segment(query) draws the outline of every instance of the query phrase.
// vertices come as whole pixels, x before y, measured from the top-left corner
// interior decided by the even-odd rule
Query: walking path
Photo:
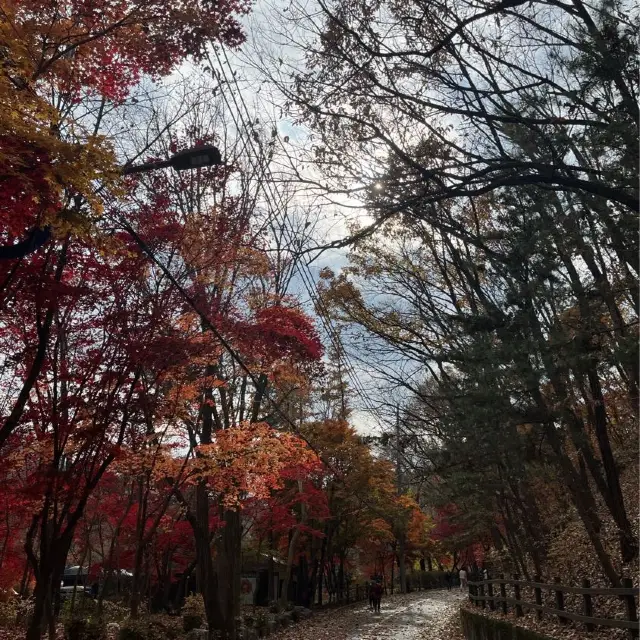
[[[317,613],[308,621],[280,633],[275,637],[280,640],[449,640],[450,634],[444,628],[457,612],[460,603],[463,598],[459,591],[434,590],[383,598],[380,615],[370,611],[366,603],[335,610],[328,610]]]
[[[448,620],[457,610],[462,597],[459,592],[446,591],[428,591],[383,601],[380,614],[372,615],[365,606],[364,611],[357,611],[355,616],[358,620],[356,629],[347,636],[348,640],[373,640],[378,638],[386,640],[418,640],[426,637],[435,640],[446,640],[440,633]]]

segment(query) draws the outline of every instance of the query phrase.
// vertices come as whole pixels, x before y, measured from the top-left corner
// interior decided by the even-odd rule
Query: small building
[[[287,564],[275,556],[264,553],[257,554],[243,554],[241,570],[241,586],[243,597],[243,604],[253,604],[259,606],[267,606],[270,600],[277,600],[280,596]],[[269,566],[272,562],[273,582],[270,590],[269,585]]]

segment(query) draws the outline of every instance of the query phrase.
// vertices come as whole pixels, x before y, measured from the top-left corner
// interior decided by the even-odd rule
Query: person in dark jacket
[[[373,579],[367,582],[367,591],[369,603],[369,608],[372,612],[374,609],[374,604],[373,587],[374,583]]]
[[[383,589],[381,582],[378,579],[373,585],[372,589],[373,597],[374,612],[380,613],[381,600]]]

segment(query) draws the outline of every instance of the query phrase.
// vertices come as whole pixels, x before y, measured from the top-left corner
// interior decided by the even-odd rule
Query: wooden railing
[[[498,579],[490,579],[469,582],[469,599],[476,606],[493,610],[499,609],[506,616],[510,607],[514,608],[516,617],[524,616],[524,610],[535,611],[539,620],[544,615],[557,617],[562,625],[572,621],[583,624],[586,631],[591,632],[597,627],[621,628],[628,629],[630,639],[638,639],[639,629],[636,600],[639,595],[639,589],[633,587],[632,581],[628,578],[622,579],[622,588],[592,588],[588,580],[583,581],[582,587],[571,587],[562,585],[557,577],[552,584],[544,583],[537,576],[534,582],[520,580],[516,574],[512,579],[505,579],[504,575],[500,575]],[[606,596],[619,598],[625,603],[626,618],[605,618],[594,616],[593,596]],[[565,594],[576,594],[582,596],[582,613],[565,610]],[[521,599],[521,590],[526,589],[533,590],[535,602],[529,602]],[[552,594],[555,606],[543,606],[543,591]]]

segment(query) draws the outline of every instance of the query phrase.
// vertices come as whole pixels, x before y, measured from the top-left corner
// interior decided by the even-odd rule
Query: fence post
[[[542,593],[540,587],[534,587],[535,602],[537,606],[542,606]],[[538,620],[542,620],[542,615],[543,613],[541,609],[536,609],[536,616]],[[542,582],[541,576],[538,575],[534,576],[534,580],[537,584]]]
[[[359,585],[356,585],[355,590],[355,595],[356,601],[358,601],[360,600],[359,593]]]
[[[503,615],[507,615],[508,609],[506,598],[506,589],[504,579],[504,573],[499,575],[500,582],[500,586],[501,606]]]
[[[583,593],[583,601],[584,615],[588,617],[593,617],[593,613],[592,602],[590,593]],[[590,581],[587,579],[582,579],[582,588],[586,589],[590,589]],[[587,632],[591,632],[594,630],[594,626],[591,622],[586,622],[585,625]]]
[[[564,595],[561,589],[556,589],[555,592],[556,609],[564,612]],[[567,624],[568,619],[560,615],[558,617],[561,624]],[[560,578],[556,577],[552,580],[555,584],[560,585]]]
[[[484,582],[479,585],[479,594],[482,599],[481,600],[480,604],[483,609],[487,608],[486,607],[486,602],[484,598],[485,594]]]
[[[468,583],[469,597],[470,602],[475,605],[477,604],[474,597],[474,586],[470,583]]]
[[[514,584],[514,597],[517,602],[515,606],[516,614],[517,617],[523,617],[523,611],[522,606],[519,601],[520,601],[520,584]],[[519,581],[519,574],[513,574],[514,581]]]
[[[490,581],[487,585],[489,607],[491,611],[495,611],[495,604],[493,590],[493,585]]]
[[[633,622],[638,622],[638,616],[635,601],[635,597],[632,593],[621,597],[624,599],[627,613],[627,619]],[[633,588],[633,581],[629,578],[622,578],[621,583],[623,588]],[[638,638],[638,629],[629,629],[628,635],[631,640]]]

